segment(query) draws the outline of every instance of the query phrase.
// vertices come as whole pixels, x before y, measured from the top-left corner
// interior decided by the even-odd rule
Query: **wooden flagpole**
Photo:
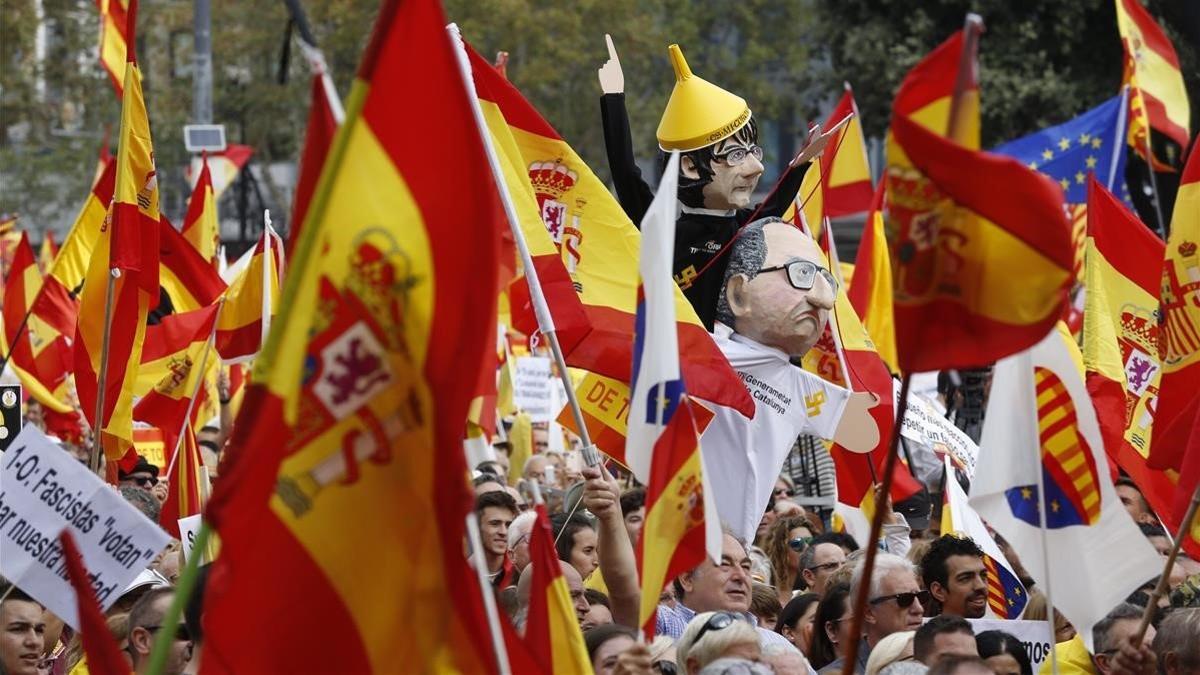
[[[107,281],[105,307],[100,359],[100,367],[97,379],[97,390],[95,414],[93,421],[93,444],[89,457],[89,468],[104,480],[104,458],[102,440],[104,421],[105,388],[107,382],[115,285],[115,280],[121,276],[120,269],[111,269]]]

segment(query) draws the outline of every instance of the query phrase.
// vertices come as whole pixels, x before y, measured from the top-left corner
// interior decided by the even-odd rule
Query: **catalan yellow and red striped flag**
[[[534,660],[544,673],[590,675],[593,671],[567,584],[561,569],[545,504],[536,504],[536,517],[530,537],[530,551],[532,582],[524,639]]]
[[[132,47],[126,64],[114,194],[108,220],[95,245],[81,296],[74,345],[75,382],[80,404],[93,429],[100,429],[105,453],[110,460],[120,459],[132,445],[132,417],[133,391],[149,311],[159,303],[159,195],[149,123],[141,86],[141,76]],[[132,42],[136,21],[137,0],[129,0],[127,35]],[[106,317],[111,332],[107,352],[103,350]],[[106,380],[100,390],[99,374],[106,370]]]
[[[496,293],[479,291],[495,281],[501,210],[483,144],[442,12],[434,0],[385,1],[347,101],[346,121],[339,130],[310,207],[267,345],[255,360],[255,372],[206,515],[221,536],[222,552],[215,564],[224,583],[208,588],[202,672],[490,672],[495,666],[481,596],[461,548],[472,503],[461,439],[471,394],[469,383],[495,346],[487,337],[496,315]],[[429,157],[453,161],[453,180]],[[307,611],[294,611],[297,596],[303,595]],[[421,132],[433,119],[438,133]],[[262,632],[264,617],[271,617],[271,630]],[[372,555],[361,554],[369,539]]]
[[[119,97],[123,95],[125,85],[125,71],[127,59],[127,45],[131,39],[131,33],[127,30],[129,26],[128,15],[130,0],[96,0],[100,15],[99,61],[107,73]]]
[[[70,348],[64,336],[57,333],[29,311],[42,285],[42,276],[36,264],[27,233],[23,233],[15,253],[3,293],[3,320],[0,326],[0,346],[8,360],[8,365],[16,374],[27,392],[49,410],[66,413],[71,411],[68,377],[71,359]]]
[[[199,456],[195,448],[195,417],[200,408],[198,398],[204,395],[200,380],[219,367],[219,359],[211,345],[220,303],[205,308],[164,318],[161,323],[148,327],[139,380],[152,373],[159,375],[152,387],[138,401],[133,410],[133,419],[155,426],[162,431],[165,460],[164,472],[169,480],[168,498],[162,509],[160,525],[175,537],[179,538],[178,519],[200,512]]]
[[[1147,135],[1152,130],[1158,131],[1183,148],[1187,147],[1189,136],[1190,107],[1177,53],[1170,40],[1139,0],[1115,0],[1118,29],[1125,52],[1124,84],[1130,86],[1132,92],[1128,143],[1159,170],[1174,170],[1146,153],[1149,142]]]
[[[893,274],[894,310],[899,367],[907,372],[978,366],[1032,346],[1047,334],[1065,311],[1075,267],[1070,227],[1065,217],[1062,191],[1056,184],[1013,159],[976,150],[979,138],[977,68],[972,41],[959,31],[913,68],[904,80],[895,99],[889,137],[886,195],[888,208],[886,224]]]
[[[217,322],[216,347],[222,359],[228,362],[251,359],[261,349],[278,306],[283,270],[283,244],[279,236],[268,226],[250,254],[249,262],[229,286],[225,294],[225,305]]]
[[[55,241],[53,231],[47,230],[41,243],[38,255],[38,265],[40,270],[44,274],[50,269],[59,250],[59,247]]]
[[[568,364],[627,383],[631,381],[639,232],[602,182],[510,82],[504,79],[486,59],[469,49],[476,90],[491,132],[499,148],[508,148],[506,178],[519,208],[531,191],[537,205],[527,205],[520,213],[540,214],[540,219],[522,216],[521,224],[559,333]],[[681,367],[691,395],[753,416],[753,401],[681,292],[674,293]],[[529,335],[538,328],[523,281],[510,287],[514,325]],[[519,189],[514,183],[523,176]],[[576,307],[582,303],[583,317]]]
[[[896,343],[891,266],[883,216],[884,190],[885,182],[881,181],[875,192],[865,223],[856,257],[853,278],[848,281],[847,295],[855,313],[861,317],[861,322],[880,356],[892,373],[900,373]]]
[[[1152,468],[1181,470],[1188,436],[1171,433],[1173,428],[1183,432],[1200,409],[1200,313],[1200,152],[1194,143],[1180,181],[1164,258],[1160,300],[1163,331],[1160,336],[1163,369],[1156,415],[1156,431],[1152,438],[1148,462]]]
[[[183,224],[182,231],[184,237],[196,250],[206,262],[213,263],[219,242],[219,228],[211,172],[208,165],[207,153],[203,153],[201,160],[201,169],[188,203],[188,207]]]
[[[1087,388],[1094,405],[1106,452],[1140,487],[1151,507],[1161,515],[1169,514],[1174,482],[1166,472],[1153,470],[1147,464],[1162,370],[1160,355],[1159,297],[1165,244],[1094,178],[1089,181],[1087,216],[1088,235],[1085,273],[1087,293],[1084,315],[1083,350]]]

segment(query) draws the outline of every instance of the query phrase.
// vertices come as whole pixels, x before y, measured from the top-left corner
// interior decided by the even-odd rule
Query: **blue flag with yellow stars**
[[[1063,188],[1068,204],[1087,204],[1087,176],[1094,172],[1097,179],[1132,208],[1124,178],[1125,168],[1125,143],[1127,124],[1127,100],[1123,93],[1063,124],[1050,127],[994,148],[992,152],[1010,156],[1056,181]]]

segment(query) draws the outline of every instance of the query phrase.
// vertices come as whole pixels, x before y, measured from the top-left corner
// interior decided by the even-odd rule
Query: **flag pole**
[[[473,114],[488,160],[520,257],[540,331],[550,344],[552,354],[565,390],[582,445],[581,452],[586,465],[592,468],[600,463],[597,450],[590,437],[556,332],[552,316],[547,305],[508,187],[489,131],[480,106],[474,85],[472,72],[457,24],[449,24],[446,29],[454,43],[458,66],[463,79],[463,84],[471,104]]]
[[[103,479],[102,470],[104,465],[102,448],[103,418],[105,395],[105,388],[107,379],[109,360],[108,356],[111,338],[112,311],[113,307],[115,287],[115,280],[120,277],[120,269],[111,269],[107,279],[105,307],[100,359],[100,366],[97,381],[96,409],[93,426],[93,444],[89,458],[89,468]]]
[[[841,675],[853,675],[856,667],[858,650],[863,628],[865,610],[868,598],[872,575],[878,550],[878,543],[882,529],[884,509],[877,504],[872,515],[870,532],[866,545],[866,554],[863,561],[862,579],[854,599],[850,633],[843,656]],[[893,428],[880,489],[885,498],[890,493],[900,438],[902,422],[907,409],[907,401],[911,378],[911,373],[905,373],[902,383],[895,424]]]
[[[1180,551],[1182,543],[1190,534],[1194,526],[1197,511],[1200,506],[1200,482],[1194,491],[1187,511],[1181,522],[1158,582],[1150,597],[1140,623],[1139,628],[1132,641],[1135,646],[1141,645],[1159,600],[1167,591],[1169,584],[1169,576]]]
[[[472,512],[466,515],[466,524],[471,548],[476,554],[472,556],[474,560],[473,567],[480,590],[488,620],[489,630],[496,658],[499,675],[511,675],[511,669],[496,604],[496,600],[487,578],[485,569],[486,563],[476,515]]]
[[[1051,569],[1047,538],[1045,477],[1043,468],[1042,449],[1040,443],[1031,443],[1030,447],[1032,452],[1036,469],[1036,476],[1038,493],[1037,506],[1042,544],[1042,555],[1045,572],[1044,584],[1047,609],[1047,618],[1051,632],[1050,649],[1051,675],[1059,675],[1059,668],[1057,654],[1056,616],[1051,585]]]
[[[946,135],[953,143],[964,144],[958,136],[966,131],[959,117],[963,111],[962,101],[964,93],[972,82],[977,82],[977,57],[979,38],[984,29],[983,19],[980,15],[972,12],[967,14],[964,23],[964,40],[959,64],[959,68],[951,103]]]

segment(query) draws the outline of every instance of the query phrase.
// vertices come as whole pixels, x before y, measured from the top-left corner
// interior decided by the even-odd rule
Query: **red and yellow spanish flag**
[[[1148,462],[1152,468],[1181,470],[1188,439],[1186,435],[1172,434],[1171,429],[1185,430],[1200,409],[1200,324],[1200,152],[1194,144],[1182,175],[1176,199],[1163,265],[1160,303],[1163,320],[1160,338],[1163,370],[1156,414],[1156,431],[1152,438]]]
[[[534,660],[544,673],[590,675],[593,671],[568,586],[561,570],[545,504],[536,504],[537,515],[530,538],[530,556],[533,576],[524,639]]]
[[[972,43],[960,31],[928,56],[907,75],[896,97],[888,142],[889,166],[885,177],[888,211],[886,223],[893,274],[894,309],[899,367],[908,372],[979,366],[1034,345],[1051,330],[1067,306],[1074,265],[1070,226],[1065,216],[1062,191],[1052,181],[1012,159],[978,151],[978,92]]]
[[[1132,88],[1129,142],[1137,152],[1145,157],[1148,143],[1146,136],[1152,129],[1162,133],[1183,148],[1187,147],[1189,136],[1190,107],[1178,57],[1170,40],[1139,0],[1115,0],[1118,29],[1125,52],[1125,66],[1123,82]],[[1157,166],[1171,170],[1151,157],[1146,157]]]
[[[1087,293],[1083,329],[1083,351],[1087,388],[1094,404],[1106,452],[1140,487],[1151,507],[1159,514],[1168,515],[1175,482],[1166,472],[1151,470],[1147,464],[1162,370],[1160,355],[1159,297],[1164,244],[1139,220],[1094,178],[1089,181],[1087,218],[1088,235],[1085,272]]]
[[[228,144],[225,150],[209,153],[206,159],[210,172],[214,196],[214,202],[218,201],[226,189],[231,186],[254,153],[254,148],[248,145],[236,144]],[[202,170],[201,159],[196,156],[185,172],[189,181]]]
[[[163,215],[159,224],[159,304],[152,314],[153,320],[179,312],[188,312],[213,304],[227,288],[213,264],[202,257],[188,241]]]
[[[844,94],[827,118],[823,129],[829,129],[850,115],[854,115],[836,139],[831,139],[825,151],[814,164],[816,170],[807,171],[795,199],[783,216],[784,220],[799,224],[796,214],[797,207],[802,207],[807,223],[818,234],[824,218],[834,218],[862,213],[870,207],[873,191],[871,176],[862,126],[850,86],[846,82]]]
[[[108,75],[119,97],[123,95],[125,85],[125,65],[127,61],[127,45],[131,38],[128,19],[128,8],[131,0],[95,0],[100,14],[99,60]]]
[[[1163,519],[1171,532],[1179,533],[1183,519],[1189,507],[1192,496],[1200,482],[1200,405],[1194,405],[1189,411],[1193,417],[1174,420],[1166,431],[1174,438],[1185,439],[1181,461],[1182,469],[1179,475],[1177,487],[1171,505],[1171,510],[1164,515]],[[1200,516],[1196,516],[1183,541],[1182,548],[1194,559],[1200,556]]]
[[[461,440],[475,374],[495,348],[486,325],[496,317],[496,294],[478,290],[495,279],[501,212],[485,150],[442,12],[434,0],[385,1],[348,99],[346,120],[338,132],[308,212],[274,326],[260,355],[207,515],[221,536],[222,550],[213,573],[223,578],[207,592],[203,672],[490,672],[495,666],[480,591],[463,553],[465,526],[472,504]],[[305,611],[294,611],[299,596],[304,596]]]
[[[47,230],[41,243],[38,255],[38,265],[40,270],[44,274],[50,269],[59,250],[52,231]]]
[[[84,205],[68,233],[58,254],[43,279],[42,289],[33,305],[33,313],[59,334],[69,337],[74,337],[79,302],[78,297],[88,270],[95,246],[105,225],[108,207],[113,198],[117,165],[115,159],[110,158],[92,188]]]
[[[143,393],[132,411],[134,419],[161,429],[164,448],[164,473],[169,481],[168,497],[161,512],[160,525],[174,537],[179,538],[178,519],[199,513],[201,508],[200,459],[195,443],[194,433],[204,391],[200,385],[202,378],[214,374],[219,366],[219,359],[212,347],[211,341],[220,305],[216,304],[209,307],[164,318],[161,323],[148,327],[139,379],[157,375],[150,389]]]
[[[338,93],[332,90],[332,80],[322,72],[314,72],[312,79],[309,114],[292,207],[292,211],[286,247],[286,253],[290,256],[298,240],[311,199],[339,124],[331,105],[331,98],[336,99]]]
[[[874,194],[861,237],[855,261],[854,276],[848,282],[847,296],[855,313],[861,317],[862,323],[877,351],[891,372],[899,373],[893,301],[892,272],[883,214],[884,192],[885,181],[881,181]]]
[[[482,57],[468,49],[478,97],[497,145],[517,155],[507,158],[506,179],[522,214],[539,214],[540,218],[522,217],[521,223],[560,335],[568,364],[628,383],[631,372],[640,235],[607,188],[529,102]],[[753,401],[679,290],[675,295],[681,370],[691,395],[753,416]],[[515,327],[530,335],[538,327],[527,294],[520,285],[512,285],[512,308]],[[581,318],[574,303],[581,303],[584,314]],[[536,205],[528,205],[528,192],[532,193]]]
[[[225,293],[225,304],[217,323],[216,344],[217,350],[225,361],[247,360],[257,354],[263,345],[278,305],[283,263],[283,245],[278,236],[268,226],[252,253],[249,263],[233,281]]]
[[[182,229],[183,236],[191,244],[204,260],[210,264],[214,261],[219,243],[219,226],[211,174],[206,153],[203,153],[201,169],[190,198]]]
[[[64,413],[71,411],[68,377],[70,371],[71,353],[65,337],[29,311],[42,285],[42,276],[36,263],[27,233],[23,233],[15,252],[4,290],[3,301],[3,320],[0,326],[0,350],[7,352],[8,364],[16,374],[27,392],[49,410]]]
[[[81,407],[93,428],[100,428],[106,456],[112,460],[120,459],[132,445],[132,398],[148,314],[159,302],[159,196],[150,129],[134,50],[129,49],[125,73],[114,195],[107,222],[95,246],[80,299],[74,351],[76,386]],[[137,0],[131,0],[128,11],[129,26],[126,34],[132,41],[136,22]],[[108,295],[112,297],[108,327],[111,331],[107,352],[103,351]],[[106,378],[100,391],[99,375],[106,370]]]

